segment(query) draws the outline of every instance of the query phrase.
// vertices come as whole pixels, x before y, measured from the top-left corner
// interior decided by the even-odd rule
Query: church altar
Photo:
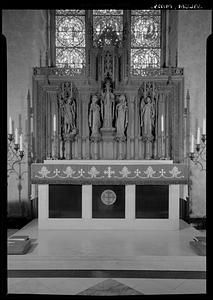
[[[185,115],[183,94],[184,88],[183,69],[166,67],[146,69],[146,74],[131,75],[128,56],[129,50],[128,45],[119,46],[114,38],[115,33],[112,27],[102,33],[103,40],[109,39],[110,43],[97,48],[91,46],[85,72],[74,74],[60,72],[61,68],[49,67],[35,67],[33,73],[33,133],[31,147],[35,162],[31,166],[31,183],[38,185],[38,224],[40,229],[172,229],[179,230],[180,208],[180,198],[185,199],[183,195],[188,189],[188,169],[185,158],[187,149]],[[29,121],[32,116],[29,108]]]
[[[35,163],[31,165],[31,179],[33,184],[38,184],[38,205],[39,209],[38,222],[40,229],[156,229],[179,230],[179,203],[182,189],[187,187],[188,177],[188,170],[186,165],[175,163],[171,160],[61,160],[45,160],[44,163]],[[150,214],[150,208],[147,215],[142,212],[146,210],[147,205],[152,207],[153,213],[156,208],[156,214]],[[141,202],[144,206],[141,209]]]

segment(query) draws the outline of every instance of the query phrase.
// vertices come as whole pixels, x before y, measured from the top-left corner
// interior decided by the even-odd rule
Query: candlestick
[[[164,130],[164,119],[162,114],[161,116],[161,132],[165,131]]]
[[[18,144],[18,129],[16,127],[15,132],[15,144]]]
[[[55,134],[56,131],[56,115],[54,113],[53,122],[53,130]]]
[[[194,151],[194,135],[192,133],[191,140],[191,153],[195,152]]]
[[[200,127],[198,127],[197,132],[197,144],[200,144]]]
[[[72,97],[72,81],[71,83],[71,99]]]
[[[203,122],[203,132],[201,133],[206,134],[206,119],[204,117]]]
[[[9,119],[9,134],[12,134],[12,120],[10,116]]]
[[[20,138],[20,151],[23,151],[23,135],[21,133]]]

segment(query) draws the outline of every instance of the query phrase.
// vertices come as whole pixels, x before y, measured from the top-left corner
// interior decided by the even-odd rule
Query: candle
[[[194,135],[192,133],[191,140],[191,153],[195,152],[194,151]]]
[[[164,130],[164,119],[162,114],[161,116],[161,132],[165,131]]]
[[[20,138],[20,151],[23,151],[23,137],[21,133]]]
[[[12,134],[12,120],[10,116],[9,119],[9,134]]]
[[[206,119],[204,117],[203,122],[203,134],[206,134]]]
[[[18,129],[16,127],[15,132],[15,144],[18,144]]]
[[[200,144],[200,127],[198,127],[197,132],[197,144]]]
[[[56,115],[54,113],[53,122],[53,129],[55,133],[56,131]]]

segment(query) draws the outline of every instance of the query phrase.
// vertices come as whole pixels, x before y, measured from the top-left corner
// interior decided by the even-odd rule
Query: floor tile
[[[184,282],[184,280],[182,279],[134,279],[120,279],[119,277],[118,281],[123,283],[145,294],[170,294],[174,288],[178,287],[178,286]]]
[[[39,294],[39,293],[43,294],[74,295],[98,283],[103,281],[105,279],[99,278],[43,278],[28,278],[22,279],[12,278],[8,280],[8,293],[22,293]]]
[[[184,282],[179,286],[173,290],[173,293],[176,294],[182,293],[189,294],[193,294],[191,293],[198,294],[205,294],[206,292],[206,280],[198,280],[200,279],[195,280],[187,279],[188,280],[184,280]]]
[[[78,294],[79,295],[85,295],[104,296],[108,296],[129,295],[140,295],[144,294],[126,285],[121,283],[114,279],[107,279],[102,282]]]

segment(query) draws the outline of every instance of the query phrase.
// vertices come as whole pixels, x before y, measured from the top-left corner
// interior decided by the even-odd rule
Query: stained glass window
[[[56,40],[56,67],[70,67],[74,69],[82,69],[85,65],[85,10],[72,10],[66,9],[64,10],[56,10],[55,20],[56,24],[56,32],[55,36]]]
[[[100,9],[101,10],[93,10],[93,41],[95,46],[98,46],[109,45],[113,43],[118,43],[122,41],[123,35],[123,10],[109,9],[104,10]]]
[[[160,42],[161,38],[161,10],[132,10],[131,13],[131,74],[139,74],[141,69],[152,68],[160,68],[161,44]]]

